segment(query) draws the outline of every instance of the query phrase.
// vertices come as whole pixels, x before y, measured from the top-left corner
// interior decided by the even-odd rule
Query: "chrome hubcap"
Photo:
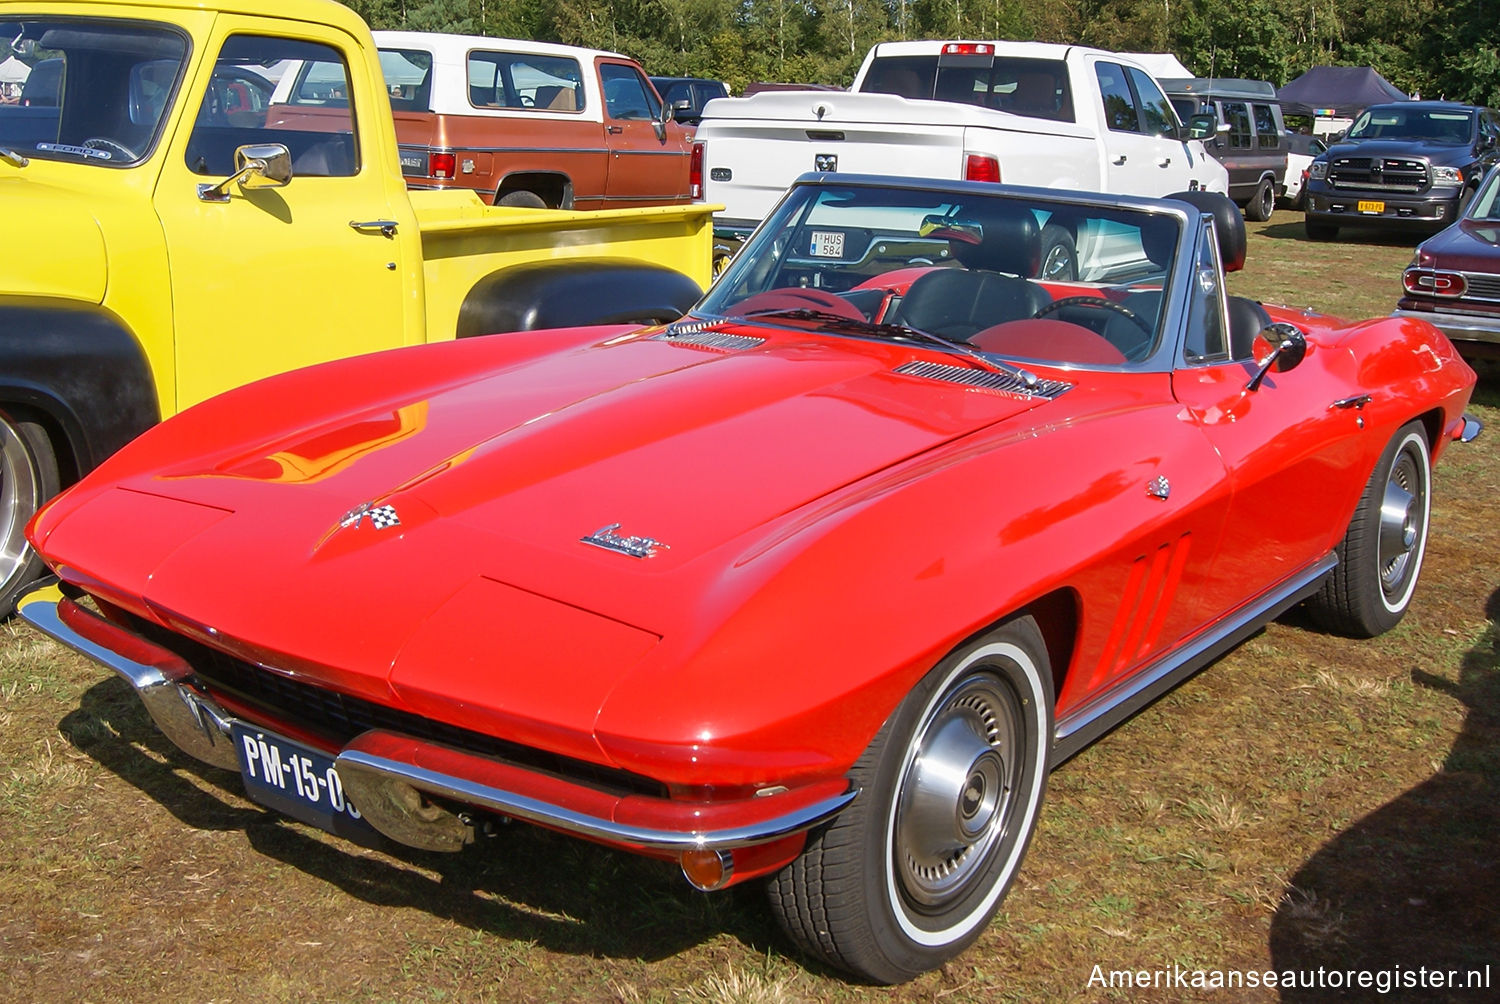
[[[1388,597],[1398,596],[1403,592],[1410,567],[1424,533],[1425,487],[1418,467],[1419,461],[1404,449],[1393,464],[1382,499],[1378,538],[1378,557],[1382,589]]]
[[[1063,281],[1070,281],[1075,278],[1071,257],[1066,248],[1062,246],[1054,246],[1047,254],[1041,269],[1041,278]]]
[[[904,891],[914,903],[927,908],[939,907],[964,893],[974,875],[981,870],[991,848],[1003,836],[1018,784],[1017,743],[1020,725],[1000,683],[987,676],[973,676],[960,683],[931,716],[919,734],[913,757],[908,761],[898,792],[895,856]]]
[[[24,532],[26,522],[35,511],[38,505],[36,476],[28,453],[19,433],[5,419],[0,419],[0,584],[8,582],[18,567],[26,560],[27,548]]]

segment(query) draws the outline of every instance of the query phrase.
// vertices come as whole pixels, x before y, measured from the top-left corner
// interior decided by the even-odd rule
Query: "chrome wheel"
[[[1004,834],[1020,779],[1021,762],[1015,751],[1020,730],[1014,695],[1002,692],[1003,685],[993,677],[978,674],[959,683],[942,706],[923,725],[908,758],[898,787],[894,857],[902,892],[920,912],[939,909],[966,890],[999,838]]]
[[[28,558],[29,546],[24,535],[25,525],[40,504],[38,477],[30,452],[16,427],[0,416],[0,583],[8,583]]]
[[[58,490],[57,464],[50,443],[40,426],[0,414],[0,617],[9,615],[19,594],[41,569],[40,561],[31,550],[25,536],[25,527],[38,508]]]
[[[958,648],[921,679],[885,722],[848,775],[860,794],[829,826],[810,834],[803,852],[767,885],[771,904],[784,929],[803,950],[876,983],[902,982],[953,957],[982,934],[1014,879],[1039,816],[1052,754],[1052,675],[1046,645],[1034,619],[1019,615]]]
[[[1374,637],[1396,626],[1408,609],[1419,577],[1429,526],[1430,504],[1430,459],[1425,430],[1417,421],[1403,426],[1386,446],[1368,480],[1337,551],[1338,562],[1317,594],[1309,600],[1309,610],[1326,628],[1355,637]]]
[[[1426,450],[1409,441],[1403,443],[1390,467],[1381,504],[1377,545],[1377,565],[1383,601],[1388,609],[1395,610],[1405,606],[1415,579],[1425,541],[1428,510]]]

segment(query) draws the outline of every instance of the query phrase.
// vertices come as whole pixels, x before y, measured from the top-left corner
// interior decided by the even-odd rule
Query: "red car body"
[[[811,255],[898,238],[865,232],[919,194],[942,205],[992,197],[996,186],[837,178],[800,183],[695,314],[671,326],[516,333],[367,356],[288,374],[222,395],[148,432],[35,517],[29,536],[65,585],[94,597],[102,618],[69,599],[32,598],[22,615],[130,678],[165,731],[193,754],[253,777],[257,729],[323,753],[382,833],[424,847],[460,846],[486,811],[675,860],[704,889],[765,875],[793,890],[812,846],[887,797],[887,823],[854,830],[892,860],[858,895],[895,904],[873,922],[891,946],[870,957],[809,921],[795,938],[807,949],[873,980],[901,980],[962,949],[995,910],[1034,826],[1046,770],[1291,605],[1327,590],[1372,491],[1402,512],[1380,523],[1382,556],[1401,565],[1380,623],[1344,625],[1367,634],[1399,619],[1415,585],[1427,520],[1427,464],[1476,426],[1463,415],[1475,377],[1440,333],[1417,319],[1356,323],[1226,300],[1215,264],[1238,217],[1172,202],[1031,193],[1055,223],[1075,213],[1078,257],[1105,256],[1120,219],[1161,221],[1177,236],[1169,266],[1153,271],[1137,238],[1130,282],[1025,283],[1064,305],[972,335],[984,358],[892,322],[930,272],[934,240],[962,246],[978,229],[948,210],[906,233],[907,249],[837,295],[783,270],[776,292],[735,300],[767,267],[802,263],[797,199],[868,205],[861,223],[814,233]],[[1162,304],[1151,348],[1117,349],[1083,322],[1119,312],[1120,300]],[[1251,343],[1235,330],[1236,311],[1301,329]],[[1008,345],[1039,336],[1070,359],[1003,361]],[[951,789],[933,778],[948,740],[968,780]],[[930,815],[944,825],[951,800],[970,848],[922,828]],[[889,732],[899,781],[885,797],[879,737]],[[1221,348],[1196,349],[1202,329],[1228,326]],[[993,678],[962,667],[1010,659]]]

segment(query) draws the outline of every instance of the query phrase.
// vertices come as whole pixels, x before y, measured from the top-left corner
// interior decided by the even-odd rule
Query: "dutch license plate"
[[[1382,201],[1358,201],[1357,205],[1357,209],[1360,213],[1383,214],[1386,204]]]
[[[811,243],[810,254],[815,257],[821,257],[842,258],[844,253],[844,240],[845,236],[843,232],[834,232],[814,231],[811,235]]]
[[[345,796],[333,760],[325,754],[274,733],[237,722],[231,724],[231,736],[239,757],[242,780],[251,798],[286,815],[363,844],[378,844],[382,837],[364,819]]]

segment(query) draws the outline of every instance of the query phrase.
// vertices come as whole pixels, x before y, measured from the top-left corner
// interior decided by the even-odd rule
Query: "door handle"
[[[1330,409],[1348,410],[1346,409],[1362,410],[1372,399],[1370,394],[1362,394],[1360,395],[1340,399],[1331,403]]]
[[[1121,154],[1112,161],[1116,165],[1122,165],[1126,163],[1127,157],[1125,154]]]
[[[1171,157],[1167,156],[1158,161],[1158,166],[1164,168],[1169,167],[1171,163]]]
[[[623,126],[611,125],[607,127],[607,132],[613,134],[619,134],[623,133]]]
[[[366,221],[350,221],[348,225],[353,229],[362,233],[377,231],[387,238],[394,238],[399,222],[392,220],[381,219]]]

